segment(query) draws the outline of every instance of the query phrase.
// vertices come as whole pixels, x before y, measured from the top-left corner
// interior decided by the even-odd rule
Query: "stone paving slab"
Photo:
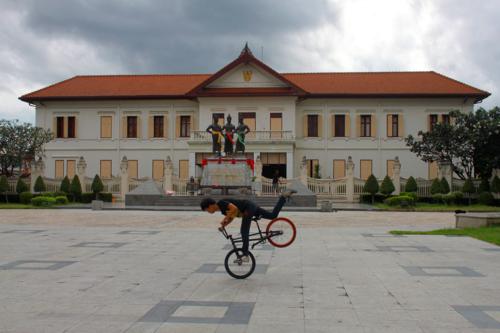
[[[221,218],[200,213],[146,213],[139,222],[140,213],[132,213],[130,217],[100,212],[90,216],[86,211],[72,211],[75,221],[65,224],[66,212],[57,212],[51,220],[26,223],[24,212],[19,215],[19,223],[9,212],[7,221],[0,221],[0,332],[275,332],[500,332],[500,264],[500,253],[495,246],[471,238],[419,235],[394,238],[386,232],[392,229],[428,230],[431,226],[439,228],[453,223],[453,216],[408,214],[405,219],[399,214],[381,216],[376,213],[343,213],[339,215],[319,213],[297,213],[289,217],[297,221],[298,231],[296,242],[289,248],[253,251],[259,270],[246,280],[236,280],[224,273],[223,263],[228,242],[214,228]],[[239,231],[236,221],[231,227],[233,234]],[[107,219],[105,225],[99,222],[100,218]]]

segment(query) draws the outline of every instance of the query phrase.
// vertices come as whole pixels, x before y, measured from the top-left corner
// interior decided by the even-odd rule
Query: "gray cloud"
[[[219,69],[237,56],[244,43],[248,41],[256,56],[260,56],[260,47],[265,46],[264,61],[278,71],[310,71],[435,70],[493,93],[483,104],[486,108],[500,104],[500,99],[496,97],[500,83],[500,46],[495,45],[499,24],[496,19],[500,13],[500,4],[496,1],[442,0],[438,1],[416,0],[410,2],[415,21],[422,22],[431,3],[435,10],[430,17],[427,31],[405,30],[412,22],[405,22],[406,17],[396,17],[394,36],[377,36],[369,35],[374,26],[356,17],[346,9],[353,1],[329,0],[300,1],[296,0],[173,0],[168,1],[142,0],[79,0],[71,1],[43,0],[3,0],[0,27],[0,71],[3,79],[0,83],[0,118],[17,118],[34,121],[34,113],[26,104],[16,100],[20,95],[79,74],[166,73],[210,73]],[[354,41],[349,33],[350,26],[345,22],[355,22],[355,26],[363,26],[362,34],[353,36],[358,39],[377,37],[382,41],[380,48],[363,47],[363,41],[358,48],[350,46]],[[365,6],[361,4],[354,14],[367,14],[369,20],[372,13],[363,13]],[[382,22],[385,17],[372,17],[375,21]]]

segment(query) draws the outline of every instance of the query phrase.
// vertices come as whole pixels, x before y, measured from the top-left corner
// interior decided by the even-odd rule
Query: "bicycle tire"
[[[237,257],[236,252],[240,255],[242,254],[242,249],[238,249],[233,249],[227,253],[224,263],[225,268],[227,273],[232,277],[236,279],[244,279],[250,276],[254,272],[256,264],[255,258],[251,252],[247,252],[250,259],[248,264],[244,264],[250,269],[245,273],[239,274],[232,268],[238,267],[232,261]]]
[[[290,219],[282,217],[274,219],[267,225],[266,230],[266,235],[267,233],[269,243],[276,247],[281,248],[287,247],[293,243],[296,237],[296,228],[294,224]],[[278,223],[282,223],[282,227],[288,228],[290,236],[285,239],[284,241],[280,241],[276,239],[276,237],[272,235],[272,232],[277,230],[271,230],[277,227]]]

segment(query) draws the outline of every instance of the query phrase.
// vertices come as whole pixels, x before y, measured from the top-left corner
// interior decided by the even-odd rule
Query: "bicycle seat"
[[[262,217],[261,215],[257,215],[259,216],[254,216],[252,219],[252,220],[257,222],[258,221],[263,218]]]

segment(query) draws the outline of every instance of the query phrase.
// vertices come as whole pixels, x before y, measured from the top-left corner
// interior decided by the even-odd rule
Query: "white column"
[[[286,174],[288,179],[294,178],[294,174],[293,173],[294,167],[293,152],[287,152],[286,155]]]
[[[189,178],[191,177],[195,177],[196,175],[196,157],[195,152],[189,152]]]
[[[307,161],[305,156],[303,156],[300,166],[300,180],[305,186],[309,185],[307,183],[308,174],[307,173]]]
[[[349,155],[346,167],[347,182],[346,185],[346,193],[347,201],[350,202],[354,202],[354,170],[355,166],[352,160],[352,159],[351,155],[350,157]]]

